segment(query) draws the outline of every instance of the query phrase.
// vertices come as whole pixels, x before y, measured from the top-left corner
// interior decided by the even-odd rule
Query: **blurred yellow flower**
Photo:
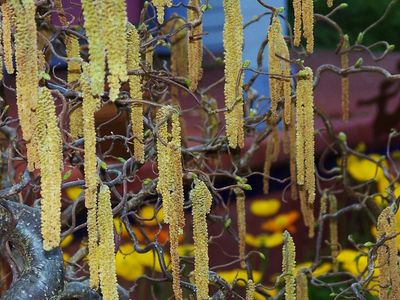
[[[164,216],[163,212],[163,208],[160,208],[157,213],[157,215],[154,214],[156,214],[155,207],[153,206],[147,205],[140,208],[139,216],[143,219],[142,221],[145,225],[149,226],[153,226],[158,224],[156,223],[161,223],[163,220]]]
[[[357,275],[367,267],[367,256],[357,251],[349,249],[343,249],[339,254],[337,258],[338,262],[341,263],[342,268],[346,271],[347,271],[354,275]],[[375,270],[375,275],[377,275],[377,270]]]
[[[221,271],[217,272],[220,277],[221,277],[229,283],[233,283],[235,280],[242,279],[236,283],[241,286],[245,286],[245,282],[249,281],[248,280],[247,272],[246,270],[238,269],[232,269],[234,270]],[[262,277],[262,273],[258,271],[253,270],[252,273],[253,277],[253,281],[257,283],[261,281]]]
[[[64,264],[67,264],[70,258],[70,255],[68,253],[64,253],[63,251],[63,260]]]
[[[120,218],[114,218],[113,220],[115,229],[117,234],[123,237],[128,237],[128,233],[126,228],[125,225]]]
[[[152,252],[152,251],[144,253],[139,253],[134,250],[132,243],[126,243],[121,245],[116,255],[116,269],[117,275],[129,281],[133,281],[144,273],[144,268],[149,268],[158,272],[162,272],[156,253]],[[169,256],[164,253],[164,258],[167,265],[169,262]]]
[[[193,256],[194,254],[194,245],[192,244],[186,244],[178,246],[178,250],[179,256]]]
[[[245,239],[246,243],[251,246],[257,248],[265,247],[268,248],[272,248],[281,245],[283,242],[283,236],[279,231],[278,233],[268,234],[262,234],[255,236],[251,234],[246,234]]]
[[[332,264],[328,262],[324,262],[314,270],[312,274],[313,274],[314,277],[318,277],[327,273],[332,270]],[[302,262],[304,263],[297,264],[296,267],[296,273],[302,269],[309,268],[312,266],[312,262]]]
[[[60,246],[61,248],[65,248],[71,244],[74,239],[74,238],[73,234],[67,234],[69,235],[65,236],[63,240],[61,241]]]
[[[295,211],[290,211],[290,212],[282,214],[279,215],[274,218],[263,223],[261,226],[262,229],[267,231],[274,232],[283,232],[286,228],[289,232],[293,233],[297,230],[293,224],[294,223],[295,223],[299,217],[299,212]]]
[[[261,217],[268,217],[275,214],[280,210],[281,204],[279,200],[277,199],[261,199],[259,200],[255,200],[251,202],[250,206],[250,210],[253,215]]]
[[[374,180],[379,181],[379,179],[384,178],[383,169],[375,163],[367,159],[361,158],[354,155],[348,155],[347,165],[348,171],[351,177],[356,180],[362,182],[370,180]],[[370,154],[369,157],[376,161],[380,161],[381,156],[377,154]],[[383,160],[382,165],[387,168],[387,162]]]
[[[82,187],[78,186],[73,186],[65,189],[66,194],[68,198],[72,201],[73,201],[77,200],[79,196],[80,196],[83,191]]]

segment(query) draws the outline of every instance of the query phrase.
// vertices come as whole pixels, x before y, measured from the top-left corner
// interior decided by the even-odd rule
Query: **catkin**
[[[296,108],[293,106],[291,106],[291,118],[292,122],[288,125],[289,127],[290,152],[289,154],[290,156],[290,166],[291,188],[291,196],[293,200],[297,200],[298,196],[297,189],[297,184],[296,163],[296,130],[295,121],[294,123],[296,116]]]
[[[349,78],[347,74],[341,76],[341,99],[342,115],[342,119],[346,121],[349,119]],[[348,53],[349,45],[349,39],[348,35],[344,35],[344,40],[343,45],[341,50],[342,52],[340,56],[341,65],[341,69],[348,69],[349,67],[349,51]]]
[[[307,201],[306,192],[304,189],[304,187],[300,186],[298,190],[298,193],[300,202],[300,206],[304,224],[308,227],[308,234],[309,238],[313,238],[315,233],[315,224],[314,209],[313,204],[311,204]]]
[[[134,140],[134,156],[136,160],[142,163],[144,162],[144,135],[143,112],[143,105],[140,103],[131,103],[131,115],[130,113],[131,120],[132,132]],[[127,66],[129,70],[136,70],[140,68],[140,38],[138,33],[136,29],[133,25],[129,25],[127,35],[128,45]],[[141,80],[140,76],[136,75],[128,75],[129,83],[130,95],[132,100],[138,100],[142,99],[142,87]]]
[[[238,188],[234,188],[234,192],[236,196],[236,203],[237,217],[238,227],[239,249],[239,256],[241,267],[244,268],[246,267],[245,254],[245,247],[246,225],[245,203],[245,195],[242,189]]]
[[[100,283],[103,299],[110,300],[118,299],[117,282],[115,264],[115,255],[113,215],[112,211],[110,190],[107,185],[102,185],[99,190],[98,199],[98,225],[99,241],[98,250],[101,254],[102,260],[99,259],[99,267]]]
[[[59,246],[60,241],[61,221],[61,185],[62,181],[61,172],[63,165],[62,144],[60,131],[57,124],[57,118],[55,106],[53,98],[50,91],[44,87],[39,89],[39,95],[36,116],[36,133],[38,137],[41,172],[41,229],[43,240],[43,249],[50,250]]]
[[[194,189],[190,193],[190,199],[192,203],[193,225],[193,234],[195,253],[194,252],[195,259],[194,276],[197,289],[197,299],[201,300],[205,300],[209,299],[208,292],[208,276],[209,268],[208,245],[208,234],[206,216],[210,211],[212,202],[212,196],[205,183],[200,180],[196,180]]]
[[[153,68],[153,64],[154,46],[151,44],[150,43],[145,52],[145,61],[149,68],[151,69]],[[150,34],[146,42],[150,42],[152,40],[152,36]]]
[[[390,299],[399,299],[400,295],[400,280],[399,267],[397,257],[398,252],[396,242],[396,236],[386,241],[383,245],[378,248],[378,253],[379,279],[379,299],[383,300]],[[377,222],[377,241],[379,242],[382,238],[395,235],[397,231],[396,219],[390,207],[386,207],[381,213]]]
[[[306,50],[309,54],[313,53],[314,45],[314,5],[313,0],[302,0],[302,22],[303,24],[304,36],[306,40]]]
[[[3,55],[4,57],[3,43],[2,38],[3,40],[3,29],[1,25],[0,28],[0,51],[1,55],[0,60],[0,81],[3,80],[3,59],[4,61]],[[1,270],[0,268],[0,272],[1,274]]]
[[[249,281],[248,279],[246,290],[246,300],[254,300],[255,296],[255,285],[254,281],[250,279]]]
[[[152,0],[152,2],[157,11],[157,19],[160,24],[162,24],[164,20],[164,11],[165,7],[169,7],[172,5],[172,1],[170,0]]]
[[[69,117],[69,124],[70,134],[73,139],[77,139],[83,136],[84,121],[83,116],[83,112],[82,105],[80,105],[70,112]]]
[[[296,300],[296,292],[295,269],[296,265],[295,254],[295,245],[291,236],[288,231],[283,232],[284,238],[284,243],[282,251],[282,258],[283,256],[282,265],[282,272],[284,276],[285,282],[285,300]]]
[[[82,0],[83,15],[85,20],[85,29],[89,44],[90,73],[91,83],[91,92],[94,95],[102,95],[104,89],[105,67],[106,67],[105,60],[106,56],[105,49],[105,43],[103,39],[104,35],[102,30],[102,26],[99,26],[99,19],[98,12],[100,8],[98,2],[94,2],[91,0]],[[114,15],[113,18],[109,19],[114,19]]]
[[[194,67],[187,61],[188,53],[188,34],[186,29],[181,30],[177,32],[175,31],[185,25],[185,20],[179,17],[172,19],[165,25],[166,33],[172,33],[176,32],[171,38],[171,73],[175,76],[187,77],[188,70],[188,66]]]
[[[88,208],[87,213],[87,223],[88,245],[88,254],[87,259],[88,257],[89,274],[90,276],[89,281],[90,287],[94,288],[98,288],[100,283],[99,272],[100,268],[101,260],[98,247],[99,235],[98,237],[97,214],[98,213],[97,206],[97,201],[96,194],[90,195],[92,198],[92,207]],[[89,196],[85,191],[85,198]]]
[[[170,246],[171,259],[173,282],[173,290],[176,299],[183,299],[180,283],[179,252],[178,254],[179,238],[183,231],[184,221],[184,212],[183,205],[184,201],[182,175],[181,138],[181,132],[179,115],[176,109],[169,106],[165,106],[157,112],[158,137],[156,145],[157,149],[157,156],[159,175],[159,180],[157,186],[157,190],[161,195],[163,200],[164,216],[164,221],[169,224]],[[169,119],[171,124],[171,132],[168,131],[168,123]]]
[[[296,277],[296,293],[297,299],[302,300],[307,300],[309,299],[308,290],[308,286],[307,277],[305,273],[301,271],[298,271]]]
[[[327,0],[327,5],[328,7],[332,7],[333,5],[333,0]]]
[[[295,46],[299,46],[301,41],[302,31],[302,0],[293,0],[294,20],[294,44]]]
[[[335,218],[331,218],[329,223],[330,239],[330,243],[331,255],[332,259],[333,271],[336,272],[338,271],[338,264],[337,257],[339,254],[338,233],[338,228],[337,219]],[[337,211],[337,200],[335,196],[336,195],[330,194],[328,200],[329,198],[329,213],[334,215]]]
[[[190,90],[195,91],[202,76],[203,72],[202,67],[203,45],[202,38],[201,39],[202,31],[202,24],[201,22],[192,29],[191,33],[191,37],[188,44],[188,65],[190,66],[189,70]],[[200,15],[198,15],[198,11],[200,11],[200,0],[190,0],[189,5],[196,8],[198,10],[188,9],[188,22],[192,23],[196,20],[200,20]]]
[[[243,78],[240,74],[242,66],[243,29],[243,20],[239,0],[227,0],[222,3],[224,3],[225,19],[223,37],[224,41],[225,81],[224,93],[225,97],[225,106],[228,108],[225,114],[226,124],[226,134],[231,148],[236,148],[238,145],[241,149],[244,145],[243,113],[243,101],[242,92]]]
[[[14,74],[13,57],[11,37],[11,29],[13,25],[14,21],[14,13],[11,5],[7,2],[3,2],[1,5],[2,19],[2,35],[3,49],[4,63],[8,74]]]
[[[80,82],[81,83],[83,98],[82,110],[83,120],[83,128],[85,161],[84,165],[85,185],[86,186],[85,193],[85,206],[89,209],[96,206],[97,176],[97,168],[96,145],[96,135],[94,114],[98,106],[98,100],[92,95],[90,85],[89,68],[89,64],[84,64]]]
[[[118,98],[121,82],[128,80],[127,67],[127,30],[126,32],[127,20],[126,5],[125,0],[103,0],[99,1],[100,13],[102,17],[104,40],[104,44],[106,49],[106,53],[108,69],[109,73],[107,79],[110,88],[109,95],[110,100],[114,101]]]
[[[55,0],[54,2],[55,8],[56,8],[59,20],[62,26],[68,26],[64,8],[63,5],[62,0]]]
[[[68,84],[72,85],[74,83],[78,82],[80,78],[81,68],[80,63],[77,59],[81,58],[80,57],[80,49],[79,40],[75,37],[71,36],[67,36],[65,40],[66,49],[66,53],[68,58],[74,60],[69,60],[67,66],[67,80]]]

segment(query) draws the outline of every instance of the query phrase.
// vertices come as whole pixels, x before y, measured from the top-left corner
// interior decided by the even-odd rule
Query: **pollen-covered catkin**
[[[212,196],[205,183],[200,180],[195,180],[195,186],[190,193],[190,199],[192,203],[193,225],[193,234],[195,253],[194,252],[195,260],[194,274],[195,280],[195,284],[197,288],[197,298],[202,300],[209,299],[208,292],[208,276],[209,268],[208,245],[208,233],[206,215],[210,212],[212,201]]]
[[[142,163],[144,162],[144,135],[143,112],[143,105],[140,103],[131,103],[131,115],[130,113],[131,120],[132,132],[134,140],[134,156],[136,160]],[[140,38],[138,33],[135,27],[131,23],[128,27],[127,37],[128,43],[128,47],[127,64],[128,70],[136,70],[140,68]],[[129,83],[130,95],[132,100],[138,100],[142,99],[142,88],[141,79],[139,75],[128,75]]]
[[[69,124],[70,134],[73,139],[75,139],[79,138],[83,136],[84,123],[83,114],[83,110],[82,105],[80,105],[70,112],[69,117]]]
[[[377,242],[386,237],[394,237],[387,240],[383,245],[378,248],[378,261],[377,265],[379,266],[379,299],[385,300],[394,299],[399,299],[400,295],[400,281],[399,266],[397,258],[398,250],[397,251],[396,238],[397,228],[395,216],[390,207],[386,207],[381,213],[377,222]]]
[[[169,224],[170,246],[171,260],[173,283],[173,289],[175,298],[179,300],[183,299],[182,292],[180,285],[180,273],[178,248],[179,244],[179,236],[183,233],[184,219],[184,212],[183,205],[184,201],[182,175],[181,138],[181,131],[178,111],[174,108],[170,106],[163,106],[157,113],[158,136],[156,145],[157,149],[157,157],[159,176],[159,180],[157,186],[157,190],[162,196],[164,212],[164,221]],[[168,121],[170,121],[172,131],[168,131]]]
[[[96,144],[96,135],[94,114],[99,104],[97,99],[92,95],[90,86],[89,65],[87,64],[83,64],[83,70],[80,81],[82,89],[83,99],[82,109],[83,121],[84,151],[85,155],[84,159],[85,161],[84,165],[85,185],[86,186],[85,193],[85,206],[89,209],[96,206],[97,176],[97,167]]]
[[[85,22],[84,26],[88,40],[89,46],[90,73],[91,83],[91,92],[94,95],[102,95],[104,90],[105,69],[106,65],[105,60],[106,56],[105,49],[105,43],[103,39],[104,33],[101,26],[98,25],[99,19],[98,12],[100,8],[99,3],[91,0],[82,0],[83,15]]]
[[[309,299],[308,290],[308,283],[306,274],[300,270],[297,272],[296,279],[296,295],[297,299],[302,300],[307,300]]]
[[[100,14],[102,18],[104,43],[106,50],[107,64],[109,73],[107,79],[110,88],[109,95],[110,100],[114,101],[118,98],[121,82],[128,80],[127,67],[127,38],[126,34],[127,18],[126,5],[125,0],[99,0]]]
[[[66,53],[68,58],[74,60],[69,60],[67,66],[67,81],[70,85],[79,81],[80,77],[81,69],[80,63],[78,60],[80,57],[80,48],[79,41],[76,37],[70,36],[66,36],[65,41],[66,49]]]
[[[339,254],[338,234],[338,230],[337,219],[335,218],[331,218],[329,222],[330,238],[330,243],[332,262],[332,267],[334,272],[337,272],[339,267],[338,264],[337,258]],[[329,200],[329,213],[334,215],[337,211],[337,200],[334,194],[329,194],[328,198]]]
[[[342,115],[342,119],[344,120],[348,120],[349,118],[349,78],[347,74],[341,76],[341,99]],[[348,69],[349,67],[349,55],[348,51],[349,47],[349,39],[348,35],[344,35],[344,40],[343,45],[341,51],[342,52],[340,56],[341,64],[341,69]]]
[[[298,185],[304,185],[305,169],[305,153],[304,144],[305,136],[304,138],[305,132],[305,127],[304,129],[305,124],[304,105],[304,82],[299,78],[297,83],[296,96],[296,124],[295,128],[296,138],[296,147],[295,152],[296,160],[295,158],[296,164],[296,175],[297,173],[296,180]]]
[[[96,194],[90,195],[93,198],[92,202],[92,206],[87,210],[87,223],[88,245],[88,255],[87,255],[89,270],[89,283],[91,288],[98,288],[100,281],[99,275],[99,271],[101,260],[98,253],[99,249],[98,245],[99,243],[99,239],[97,221],[97,215],[98,211]],[[89,195],[85,191],[85,198]]]
[[[236,188],[235,187],[234,192],[236,196],[236,203],[237,217],[238,227],[239,249],[239,256],[241,267],[244,268],[246,267],[245,254],[245,247],[246,225],[245,203],[245,196],[244,191],[240,188]]]
[[[302,0],[302,22],[303,24],[304,36],[306,40],[306,50],[309,54],[313,53],[314,45],[314,5],[313,0]]]
[[[224,93],[225,97],[225,105],[227,109],[225,114],[226,126],[226,134],[231,148],[242,147],[244,146],[243,111],[243,101],[242,92],[243,78],[240,74],[242,66],[243,29],[243,20],[240,5],[240,0],[225,0],[224,5],[225,19],[223,37],[224,41],[225,81]]]
[[[294,20],[294,30],[293,28],[294,34],[294,44],[295,46],[299,46],[301,41],[302,33],[302,0],[293,0]]]
[[[2,35],[3,49],[4,63],[8,74],[14,74],[13,57],[12,49],[11,34],[11,29],[13,25],[14,21],[14,13],[11,5],[7,2],[3,2],[1,5],[2,19]]]
[[[63,165],[62,144],[60,130],[57,123],[57,118],[54,100],[50,92],[47,88],[44,87],[39,89],[39,95],[36,116],[36,132],[38,136],[41,171],[41,229],[43,240],[43,249],[50,250],[59,246],[60,241],[61,223],[61,185],[62,181],[61,172]]]
[[[115,264],[115,255],[114,251],[115,247],[114,242],[114,229],[113,216],[111,204],[111,195],[108,186],[102,185],[99,190],[98,199],[98,225],[99,241],[98,250],[101,255],[101,261],[99,258],[99,264],[100,285],[103,297],[106,300],[111,300],[118,299],[117,282]]]
[[[152,2],[157,11],[157,19],[160,24],[162,24],[164,20],[164,11],[165,7],[169,7],[172,5],[172,1],[170,0],[152,0]]]
[[[284,276],[285,282],[285,300],[296,300],[296,289],[295,272],[296,264],[295,255],[296,257],[295,250],[295,245],[291,236],[288,231],[283,232],[284,238],[284,243],[282,251],[282,255],[283,259],[282,264],[282,272]]]
[[[171,38],[171,73],[175,76],[187,77],[188,71],[188,66],[193,66],[187,61],[188,55],[188,33],[186,29],[181,29],[186,23],[183,18],[176,18],[169,20],[165,27],[166,33],[172,33],[176,32]],[[176,30],[180,29],[179,31]]]
[[[254,300],[255,294],[255,285],[254,281],[250,279],[249,281],[248,279],[246,290],[246,300]]]
[[[195,26],[191,32],[191,34],[188,45],[188,65],[190,66],[189,70],[190,90],[195,91],[201,78],[203,73],[202,66],[203,47],[202,36],[202,24],[201,22]],[[188,9],[188,22],[194,22],[195,20],[199,20],[201,16],[197,13],[201,10],[200,5],[201,4],[199,0],[190,0],[189,5],[197,9],[197,11],[192,9]]]

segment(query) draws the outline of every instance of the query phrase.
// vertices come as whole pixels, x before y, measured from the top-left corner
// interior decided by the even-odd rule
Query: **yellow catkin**
[[[69,117],[70,134],[73,139],[75,139],[79,138],[83,136],[83,131],[84,125],[83,112],[82,105],[77,106],[74,110],[70,112]]]
[[[399,299],[400,295],[400,279],[399,266],[397,258],[398,253],[396,243],[396,236],[386,241],[383,245],[378,248],[378,254],[379,280],[379,299],[383,300],[390,299]],[[390,207],[386,207],[381,213],[378,219],[377,226],[377,242],[379,242],[382,238],[395,235],[397,231],[396,219]]]
[[[62,26],[68,26],[64,8],[63,5],[62,0],[55,0],[54,3],[55,7],[57,11],[59,20]]]
[[[225,97],[225,105],[227,109],[225,114],[226,126],[226,134],[231,148],[242,147],[244,146],[243,112],[243,99],[242,94],[243,76],[239,76],[242,66],[243,29],[243,20],[240,5],[240,0],[225,0],[224,4],[225,20],[223,37],[224,41],[225,81],[224,93]]]
[[[284,238],[284,243],[282,251],[282,272],[284,277],[285,283],[285,300],[296,300],[296,289],[295,272],[296,264],[295,255],[296,257],[295,250],[295,245],[291,236],[288,231],[283,232]]]
[[[150,43],[146,50],[145,55],[145,61],[149,68],[151,69],[153,68],[153,64],[154,46],[151,44]],[[149,41],[148,42],[152,40],[152,36],[150,34],[147,41]]]
[[[77,82],[80,78],[81,69],[80,62],[76,60],[80,58],[80,47],[79,42],[77,38],[72,36],[67,36],[65,40],[66,50],[67,57],[75,60],[72,60],[68,61],[67,68],[67,81],[70,85]]]
[[[143,105],[140,103],[132,103],[131,108],[131,115],[130,113],[134,147],[134,156],[136,160],[142,163],[144,162],[144,135],[143,112]],[[140,67],[140,38],[136,28],[131,24],[128,29],[127,35],[128,45],[127,66],[130,71],[134,70],[138,70]],[[138,100],[142,99],[142,87],[141,80],[140,76],[136,75],[129,75],[129,81],[130,95],[132,100]]]
[[[187,59],[188,55],[188,38],[187,29],[176,31],[187,23],[184,20],[184,19],[176,17],[168,21],[164,27],[164,32],[167,34],[176,33],[171,36],[171,73],[175,76],[187,77],[188,69],[188,63]]]
[[[104,41],[105,47],[106,49],[107,63],[109,73],[107,79],[110,88],[109,95],[110,100],[114,101],[118,98],[120,89],[121,82],[128,81],[127,66],[127,33],[126,29],[127,23],[127,16],[125,0],[99,0],[100,13],[102,17]]]
[[[341,80],[341,101],[342,115],[342,119],[346,121],[347,120],[349,119],[349,79],[348,75],[342,75]],[[348,35],[344,35],[344,40],[343,45],[341,50],[342,52],[340,56],[341,65],[341,69],[345,69],[349,68],[349,55],[348,51],[349,47],[349,40]]]
[[[329,222],[330,239],[331,257],[332,257],[333,271],[336,272],[338,271],[338,263],[337,258],[339,254],[338,233],[338,228],[337,219],[335,218],[331,218]],[[329,213],[334,215],[337,211],[337,200],[335,196],[336,195],[330,194],[328,200],[329,198]]]
[[[254,281],[250,279],[249,281],[248,279],[246,290],[246,300],[254,300],[255,298],[255,289],[256,287]]]
[[[180,273],[178,248],[179,244],[179,236],[183,233],[184,219],[184,211],[183,206],[184,200],[182,176],[181,138],[181,132],[179,115],[176,109],[170,106],[165,106],[157,112],[158,137],[157,142],[157,156],[159,176],[159,180],[157,186],[157,190],[161,195],[163,200],[164,216],[164,221],[169,224],[170,246],[172,272],[173,280],[173,290],[176,299],[183,299],[182,291],[180,285]],[[170,121],[172,131],[168,131],[168,121]]]
[[[306,192],[304,189],[304,187],[300,186],[298,190],[299,198],[300,202],[300,206],[304,224],[308,227],[308,234],[309,238],[313,238],[315,233],[315,225],[314,208],[313,204],[311,204],[307,201]]]
[[[314,5],[313,0],[302,0],[302,22],[303,24],[304,36],[306,40],[306,50],[309,54],[313,53],[314,45]]]
[[[312,205],[315,199],[315,184],[314,161],[314,149],[315,145],[314,138],[314,129],[313,82],[313,74],[310,68],[306,67],[305,69],[299,72],[298,77],[297,89],[296,118],[296,145],[297,179],[297,184],[305,186],[305,190],[307,194],[308,202]]]
[[[296,279],[296,293],[297,299],[302,300],[307,300],[309,299],[308,290],[308,283],[306,274],[300,270],[297,272]]]
[[[296,116],[296,110],[294,106],[291,106],[291,119],[292,121],[289,125],[289,129],[290,151],[290,166],[291,188],[291,196],[293,200],[297,200],[298,196],[297,190],[296,165],[296,128],[294,120],[295,120]]]
[[[172,1],[170,0],[152,0],[152,2],[157,11],[157,19],[160,24],[162,24],[164,20],[164,11],[165,7],[169,7],[172,6]]]
[[[84,64],[80,82],[81,83],[83,98],[82,110],[83,120],[83,128],[85,161],[84,165],[85,185],[86,186],[85,193],[85,206],[90,209],[90,208],[95,207],[96,199],[97,183],[98,179],[97,170],[96,143],[96,135],[94,114],[98,105],[98,100],[92,95],[90,85],[89,68],[89,64]]]
[[[332,7],[333,5],[333,0],[327,0],[327,5],[328,7]]]
[[[294,44],[295,46],[299,46],[301,41],[302,31],[301,32],[302,26],[302,0],[293,0],[294,20],[294,30],[293,28],[294,34]]]
[[[105,45],[103,39],[104,34],[102,30],[102,26],[99,26],[99,7],[98,3],[91,0],[82,0],[83,16],[84,16],[85,24],[84,25],[89,44],[90,73],[91,81],[91,92],[95,95],[102,95],[104,90],[105,68],[106,67],[105,60]]]
[[[50,250],[59,246],[60,241],[61,221],[61,185],[62,181],[61,172],[63,165],[62,147],[61,134],[57,122],[57,118],[54,100],[50,92],[47,88],[44,87],[39,89],[39,96],[37,110],[36,131],[38,135],[41,171],[41,228],[43,240],[43,249]]]
[[[92,197],[92,207],[88,208],[87,213],[87,223],[88,245],[88,263],[90,276],[89,281],[90,287],[97,289],[99,287],[100,279],[99,275],[101,260],[103,256],[100,257],[98,244],[99,240],[98,232],[97,219],[97,212],[98,214],[97,205],[97,201],[96,194],[91,195],[85,192],[85,197]]]
[[[2,38],[3,40],[3,29],[1,25],[0,27],[0,54],[1,52],[3,57],[4,55],[3,44]],[[4,60],[2,56],[1,58],[0,56],[0,81],[3,80],[3,60]]]
[[[193,234],[195,253],[195,265],[194,272],[195,282],[197,289],[197,299],[201,300],[205,300],[209,299],[208,292],[208,274],[209,270],[208,243],[208,233],[206,215],[210,212],[212,201],[212,196],[205,183],[200,180],[196,180],[194,189],[190,193],[190,199],[192,203],[193,225]]]
[[[202,77],[203,72],[202,67],[203,48],[202,35],[202,23],[197,24],[191,32],[191,37],[188,44],[188,65],[190,66],[189,71],[190,88],[194,91],[197,87],[199,82]],[[200,17],[197,12],[200,11],[200,6],[201,4],[199,0],[190,0],[189,5],[198,9],[196,10],[188,9],[188,22],[193,22],[200,19]]]
[[[10,74],[14,73],[13,58],[12,46],[11,37],[11,29],[14,22],[14,15],[12,7],[8,2],[1,3],[2,21],[2,34],[4,62],[6,69],[7,73]]]
[[[103,299],[110,300],[118,299],[117,282],[115,264],[115,255],[113,215],[112,211],[110,190],[106,185],[102,185],[99,190],[98,199],[98,223],[99,243],[98,250],[101,255],[101,259],[99,259],[99,267],[100,283]]]
[[[246,225],[245,203],[245,195],[242,189],[240,188],[236,188],[235,187],[234,192],[236,196],[236,201],[237,219],[238,227],[239,249],[239,256],[241,267],[244,268],[246,267],[245,254],[245,247]]]

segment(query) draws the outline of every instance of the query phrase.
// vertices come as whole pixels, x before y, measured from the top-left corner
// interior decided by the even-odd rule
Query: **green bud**
[[[359,68],[362,66],[363,62],[363,58],[360,57],[356,62],[354,65],[354,68],[358,69]]]
[[[250,60],[246,59],[243,64],[243,68],[246,68],[250,66],[251,62]]]
[[[343,132],[340,132],[338,135],[339,140],[343,141],[344,143],[347,139],[347,135]]]
[[[363,40],[364,34],[363,32],[360,32],[357,38],[356,42],[357,44],[361,44]]]

